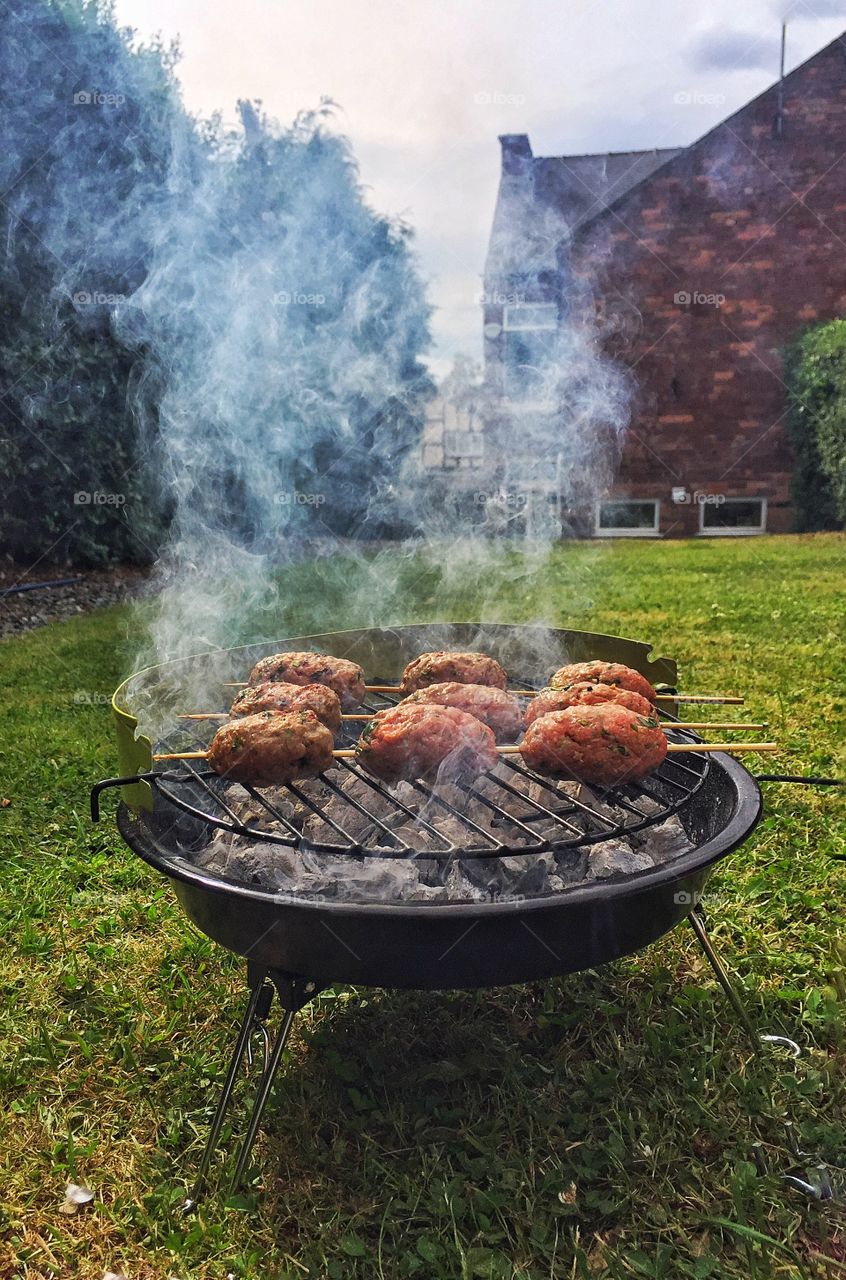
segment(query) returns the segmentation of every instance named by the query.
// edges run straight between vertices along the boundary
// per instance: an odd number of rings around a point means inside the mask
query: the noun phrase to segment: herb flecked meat
[[[330,655],[306,651],[280,653],[263,658],[254,666],[249,678],[249,685],[254,686],[266,682],[285,682],[300,685],[321,685],[332,689],[338,696],[344,709],[350,710],[359,705],[365,696],[365,682],[364,671],[357,663]]]
[[[403,694],[408,695],[428,686],[445,682],[490,686],[505,690],[507,683],[507,673],[499,662],[487,655],[475,652],[432,651],[421,655],[407,665],[402,675],[400,687]]]
[[[660,766],[667,753],[667,739],[655,715],[644,716],[611,702],[597,705],[582,705],[550,713],[536,720],[528,727],[521,746],[524,761],[529,768],[540,773],[572,778],[592,785],[609,786],[640,782]]]

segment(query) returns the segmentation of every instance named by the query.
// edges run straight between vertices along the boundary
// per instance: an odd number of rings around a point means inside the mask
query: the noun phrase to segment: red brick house
[[[789,485],[794,461],[784,427],[785,399],[782,366],[784,347],[806,327],[846,313],[846,37],[839,38],[688,148],[601,156],[534,157],[526,135],[502,137],[502,174],[485,275],[485,352],[488,383],[496,395],[519,401],[521,372],[536,361],[549,334],[564,322],[567,273],[589,280],[606,348],[630,369],[635,386],[632,417],[616,472],[590,514],[582,514],[583,532],[597,536],[783,532],[793,527]]]

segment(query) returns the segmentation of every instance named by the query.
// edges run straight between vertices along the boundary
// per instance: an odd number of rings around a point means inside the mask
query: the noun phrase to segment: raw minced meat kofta
[[[551,688],[567,688],[577,683],[592,682],[618,686],[640,694],[652,704],[656,699],[656,691],[647,679],[635,670],[622,664],[596,660],[566,665],[555,672],[548,682]]]
[[[489,686],[505,690],[507,683],[507,673],[500,663],[488,655],[476,652],[433,651],[422,654],[407,665],[402,675],[400,687],[402,693],[407,695],[430,685],[448,682]]]
[[[208,750],[208,760],[214,770],[231,781],[251,783],[256,786],[280,785],[293,780],[318,776],[333,765],[334,736],[311,710],[283,712],[267,711],[233,720],[221,727],[214,736]]]
[[[474,716],[455,708],[433,704],[404,702],[375,716],[364,729],[356,748],[356,760],[365,771],[385,781],[433,779],[445,765],[445,779],[472,778],[496,766],[498,759],[493,731]]]
[[[529,703],[523,720],[527,726],[544,715],[579,705],[599,705],[607,702],[622,706],[630,710],[646,716],[654,715],[654,707],[647,698],[622,686],[583,681],[564,688],[547,688],[542,690]]]
[[[360,704],[365,694],[364,671],[357,663],[329,655],[307,651],[281,653],[269,656],[259,661],[252,670],[248,683],[253,686],[266,682],[286,682],[299,685],[324,685],[335,691],[345,709],[350,709]]]
[[[434,704],[456,708],[473,716],[492,729],[497,742],[513,741],[520,733],[522,726],[522,714],[520,704],[513,695],[500,688],[488,685],[468,684],[453,682],[444,682],[426,686],[405,698],[405,704]]]
[[[324,685],[302,685],[285,682],[266,681],[256,685],[248,686],[239,692],[232,703],[230,714],[235,717],[241,717],[265,711],[311,710],[324,725],[334,732],[341,727],[342,717],[340,701],[336,691]]]
[[[611,702],[597,705],[582,705],[550,713],[534,721],[527,730],[521,746],[523,759],[528,767],[540,773],[570,777],[586,783],[608,786],[641,781],[661,764],[667,753],[667,740],[655,715],[644,716]]]

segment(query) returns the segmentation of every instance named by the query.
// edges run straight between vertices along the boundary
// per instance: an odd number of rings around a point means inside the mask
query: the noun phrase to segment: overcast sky
[[[546,155],[686,145],[762,90],[777,76],[781,19],[788,16],[787,65],[791,69],[846,28],[845,0],[559,0],[116,0],[117,17],[144,36],[179,37],[183,55],[179,72],[188,109],[205,114],[217,109],[234,122],[237,98],[260,99],[269,113],[286,123],[327,95],[339,105],[338,126],[351,140],[374,207],[406,217],[416,228],[419,258],[435,310],[433,367],[443,373],[458,350],[479,358],[481,275],[499,175],[499,133],[528,133],[535,154]]]

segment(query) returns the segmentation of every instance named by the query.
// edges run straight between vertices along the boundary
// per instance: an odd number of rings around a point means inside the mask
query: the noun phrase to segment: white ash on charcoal
[[[217,830],[206,847],[194,855],[196,864],[211,873],[292,899],[367,901],[481,902],[518,900],[565,892],[576,885],[633,875],[674,859],[693,847],[677,816],[624,837],[616,834],[595,844],[560,847],[540,852],[514,853],[514,849],[567,838],[555,817],[545,817],[513,795],[505,795],[494,777],[485,777],[472,787],[444,786],[437,795],[403,782],[384,795],[366,780],[351,772],[333,777],[334,786],[319,779],[298,784],[299,793],[323,812],[317,813],[287,788],[267,789],[262,795],[302,836],[298,848]],[[589,834],[601,834],[604,823],[581,812],[572,802],[581,798],[611,823],[628,816],[601,802],[574,783],[542,784],[512,769],[505,778],[519,793]],[[237,785],[226,787],[227,802],[242,822],[258,833],[290,834],[262,804]],[[431,853],[468,848],[495,850],[501,844],[513,851],[505,856],[432,858]],[[347,839],[382,857],[342,853]],[[637,804],[644,814],[659,812],[660,804],[640,796]],[[535,819],[521,827],[485,803],[486,799],[507,810],[510,818]]]
[[[667,862],[690,850],[693,845],[677,815],[672,815],[662,822],[632,834],[629,838],[635,847],[646,849],[656,864]]]
[[[656,864],[646,851],[636,849],[626,840],[616,839],[596,844],[591,848],[588,869],[588,879],[607,879],[616,875],[629,875],[649,869]]]

